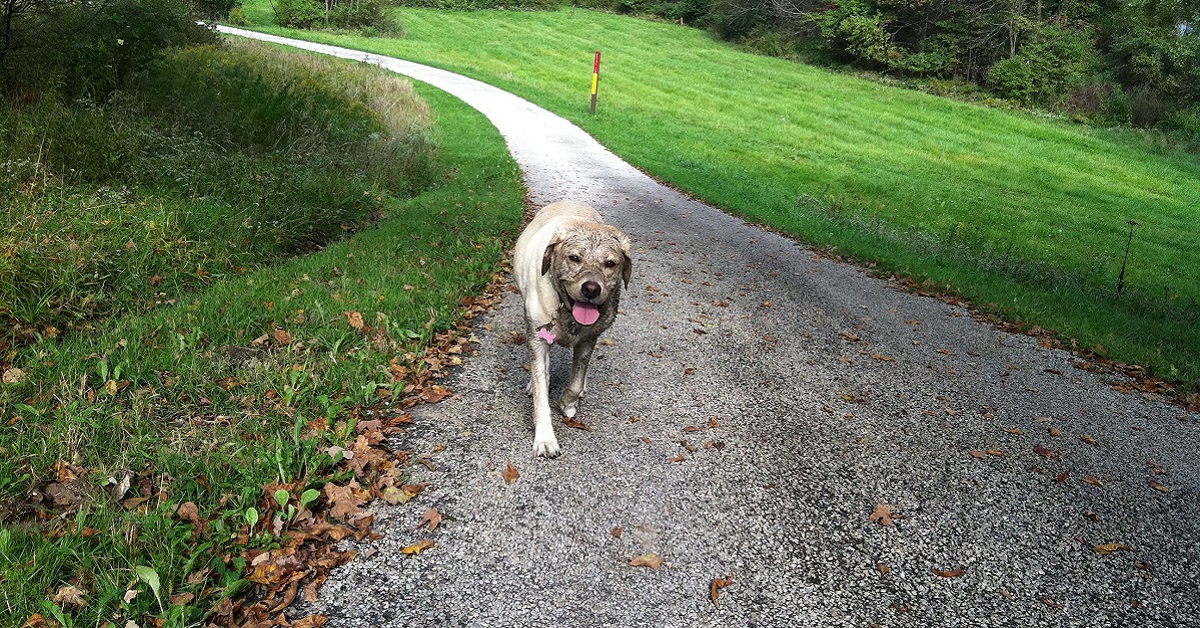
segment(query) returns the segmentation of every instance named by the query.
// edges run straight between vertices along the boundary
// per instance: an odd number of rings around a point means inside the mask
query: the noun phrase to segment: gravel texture
[[[407,505],[376,504],[378,540],[357,544],[359,558],[334,572],[311,611],[329,615],[331,626],[1200,626],[1200,419],[1149,394],[1116,392],[1117,379],[1078,370],[1074,356],[977,321],[962,307],[901,292],[895,286],[669,190],[621,161],[573,125],[523,100],[469,79],[411,63],[306,43],[302,46],[376,63],[445,89],[486,114],[504,135],[537,204],[570,198],[588,201],[635,239],[634,283],[622,299],[622,313],[599,347],[579,416],[593,431],[555,426],[564,454],[556,460],[532,459],[530,414],[519,296],[511,293],[478,327],[479,351],[446,383],[457,395],[417,411],[415,426],[395,445],[432,458],[436,472],[415,465],[412,480],[433,485]],[[554,351],[551,398],[566,384],[568,353]],[[433,505],[448,517],[436,531],[416,528],[421,513]],[[868,520],[878,503],[901,515],[890,526]],[[631,559],[651,552],[665,557],[658,569],[630,566]],[[716,606],[709,597],[710,581],[732,575]],[[414,557],[399,550],[427,537],[436,545]],[[1129,549],[1101,555],[1095,545],[1121,543]],[[510,462],[521,474],[511,485],[500,474]]]

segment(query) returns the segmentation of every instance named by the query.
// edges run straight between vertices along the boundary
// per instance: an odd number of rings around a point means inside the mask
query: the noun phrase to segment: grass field
[[[45,190],[21,190],[40,204],[52,199],[57,229],[10,230],[9,260],[41,254],[44,266],[55,266],[72,324],[48,325],[63,309],[21,308],[29,337],[15,338],[0,354],[0,515],[0,625],[21,626],[34,617],[65,626],[137,625],[148,626],[242,625],[242,610],[218,619],[212,609],[221,600],[278,588],[280,574],[249,565],[250,558],[316,551],[302,546],[313,522],[351,525],[350,515],[327,516],[338,487],[356,487],[355,499],[368,500],[404,483],[406,453],[385,456],[360,447],[413,398],[431,393],[429,374],[444,371],[467,346],[464,334],[448,341],[464,313],[464,299],[474,298],[492,280],[522,221],[524,189],[501,138],[482,116],[435,89],[418,87],[419,100],[402,80],[378,70],[297,54],[276,78],[302,81],[290,91],[351,84],[343,74],[368,73],[386,97],[373,108],[377,120],[396,104],[409,110],[437,150],[426,153],[430,181],[392,196],[375,187],[365,220],[352,219],[315,245],[259,257],[215,256],[216,247],[245,247],[241,224],[226,217],[253,213],[257,196],[190,202],[159,182],[102,195],[121,181],[57,182]],[[120,262],[168,245],[185,248],[183,268]],[[193,230],[177,221],[183,212],[214,212],[226,229]],[[254,67],[268,68],[281,57],[260,46],[244,54],[261,55]],[[323,102],[357,120],[366,109],[334,99]],[[115,259],[95,272],[76,269],[94,255]],[[311,224],[290,222],[278,226],[279,237],[302,233]],[[289,165],[328,165],[316,150]],[[179,285],[144,276],[151,271],[179,275]],[[447,342],[449,355],[426,358],[426,349]],[[333,452],[355,448],[358,469]],[[214,112],[244,120],[254,108]],[[99,311],[85,308],[99,293],[107,302]],[[245,65],[233,64],[233,75],[249,81]],[[88,234],[127,228],[130,233],[95,237]],[[145,233],[174,230],[160,242]],[[58,240],[76,242],[58,252]],[[302,115],[285,107],[284,118]]]
[[[407,34],[403,39],[364,38],[267,28],[273,32],[415,60],[472,76],[519,94],[580,124],[607,146],[647,172],[733,212],[799,237],[962,295],[1010,319],[1051,329],[1123,361],[1147,366],[1154,375],[1195,385],[1200,375],[1200,251],[1194,240],[1200,223],[1200,161],[1193,155],[1169,153],[1136,133],[1090,129],[1061,121],[966,104],[779,60],[745,54],[692,28],[568,8],[557,12],[447,12],[407,9],[398,12]],[[593,51],[604,52],[598,114],[587,113]],[[1131,221],[1136,221],[1121,293],[1117,292]]]

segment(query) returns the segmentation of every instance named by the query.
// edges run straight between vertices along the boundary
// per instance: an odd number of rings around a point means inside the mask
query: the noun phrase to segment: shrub
[[[1049,25],[1037,29],[1015,55],[996,63],[989,72],[988,83],[999,95],[1030,105],[1039,105],[1055,108],[1064,106],[1074,88],[1086,86],[1091,78],[1100,73],[1102,63],[1094,47],[1094,37],[1089,29],[1072,28],[1056,25]]]
[[[274,0],[273,7],[276,23],[281,26],[295,28],[311,28],[324,22],[325,16],[324,5],[314,0]]]
[[[446,10],[474,11],[479,10],[527,10],[531,11],[548,10],[556,10],[560,7],[559,0],[398,0],[398,6],[425,8],[434,8]]]
[[[0,75],[10,94],[33,91],[61,95],[69,100],[80,98],[105,99],[129,76],[151,61],[159,51],[169,47],[217,41],[214,32],[196,24],[191,8],[184,0],[112,0],[98,3],[73,2],[47,3],[35,12],[16,13],[9,16],[12,21],[0,36],[6,62],[0,65]]]

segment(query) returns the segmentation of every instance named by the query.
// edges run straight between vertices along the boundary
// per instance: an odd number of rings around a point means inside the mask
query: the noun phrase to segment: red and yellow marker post
[[[598,83],[600,68],[601,51],[595,51],[594,68],[591,89],[591,112],[593,115],[596,111],[598,92]]]

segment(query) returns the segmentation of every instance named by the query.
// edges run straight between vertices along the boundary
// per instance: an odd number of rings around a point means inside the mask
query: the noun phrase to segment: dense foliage
[[[1079,119],[1107,125],[1130,124],[1143,128],[1157,127],[1174,132],[1193,144],[1200,141],[1200,2],[1192,0],[847,0],[584,0],[582,4],[619,12],[649,14],[702,26],[724,38],[745,42],[767,53],[840,63],[907,77],[950,79],[983,86],[995,94],[1024,104],[1066,113]]]
[[[277,0],[272,3],[276,23],[282,26],[298,28],[329,28],[360,31],[363,35],[383,35],[396,34],[402,31],[401,25],[388,14],[388,10],[395,4],[394,0]]]

